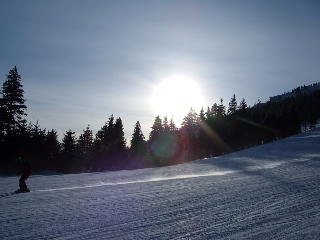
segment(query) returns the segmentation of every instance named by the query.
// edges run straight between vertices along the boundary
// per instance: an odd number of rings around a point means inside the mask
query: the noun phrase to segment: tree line
[[[181,127],[177,127],[172,119],[156,117],[149,133],[149,140],[145,140],[139,121],[135,124],[129,145],[124,137],[123,124],[121,118],[115,118],[112,114],[101,129],[94,135],[89,124],[83,131],[78,138],[72,130],[67,130],[60,143],[58,139],[58,133],[55,129],[50,130],[42,129],[37,122],[28,124],[25,118],[27,115],[23,88],[18,70],[14,67],[7,76],[2,88],[0,102],[0,174],[11,174],[16,171],[15,159],[19,156],[30,163],[35,171],[47,170],[64,173],[74,173],[98,171],[132,169],[165,166],[183,163],[197,159],[217,156],[263,144],[301,132],[301,125],[305,131],[309,125],[312,129],[320,117],[320,90],[315,90],[310,93],[294,90],[297,94],[281,99],[261,103],[260,101],[252,107],[248,106],[244,98],[239,103],[234,94],[226,107],[222,99],[208,108],[197,113],[191,108],[183,120]]]

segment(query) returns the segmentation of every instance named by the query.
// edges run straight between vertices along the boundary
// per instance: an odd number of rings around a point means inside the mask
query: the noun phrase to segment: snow
[[[160,168],[113,172],[60,175],[48,174],[31,176],[27,181],[31,193],[12,194],[18,187],[18,177],[0,177],[0,233],[1,239],[171,239],[320,239],[320,128],[258,147],[211,159],[203,159],[180,165]]]

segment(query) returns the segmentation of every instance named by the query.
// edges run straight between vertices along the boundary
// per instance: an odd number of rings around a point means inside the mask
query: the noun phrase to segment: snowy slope
[[[220,157],[195,161],[191,163],[168,167],[128,171],[71,175],[32,176],[26,181],[32,193],[11,194],[17,187],[18,177],[0,177],[0,239],[7,239],[320,239],[320,128],[258,147]]]
[[[302,86],[293,90],[290,92],[285,93],[281,95],[273,96],[275,97],[270,97],[270,101],[272,102],[274,101],[278,101],[282,100],[286,98],[293,97],[295,97],[300,94],[309,94],[315,91],[316,90],[320,90],[320,82],[310,85],[306,86]]]

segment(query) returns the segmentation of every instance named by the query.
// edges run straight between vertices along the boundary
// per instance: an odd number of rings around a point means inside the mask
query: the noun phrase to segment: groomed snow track
[[[33,175],[26,181],[32,192],[19,194],[10,194],[17,189],[18,177],[0,177],[0,239],[162,239],[320,239],[320,128],[294,136],[258,147],[215,158],[198,160],[187,164],[161,168],[114,172],[47,176]]]

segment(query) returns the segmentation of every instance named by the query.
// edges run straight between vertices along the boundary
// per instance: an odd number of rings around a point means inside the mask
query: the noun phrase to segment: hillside
[[[270,101],[278,101],[282,100],[286,98],[293,97],[295,97],[300,94],[309,94],[315,91],[316,90],[320,90],[320,81],[319,83],[315,83],[311,85],[305,86],[301,86],[294,89],[290,92],[289,92],[279,95],[272,97],[270,97]]]
[[[210,159],[204,159],[169,167],[114,172],[43,176],[35,175],[28,178],[27,183],[32,192],[20,194],[11,194],[18,186],[18,177],[1,177],[0,194],[0,237],[5,240],[18,239],[320,239],[320,127],[291,137],[257,147]]]

